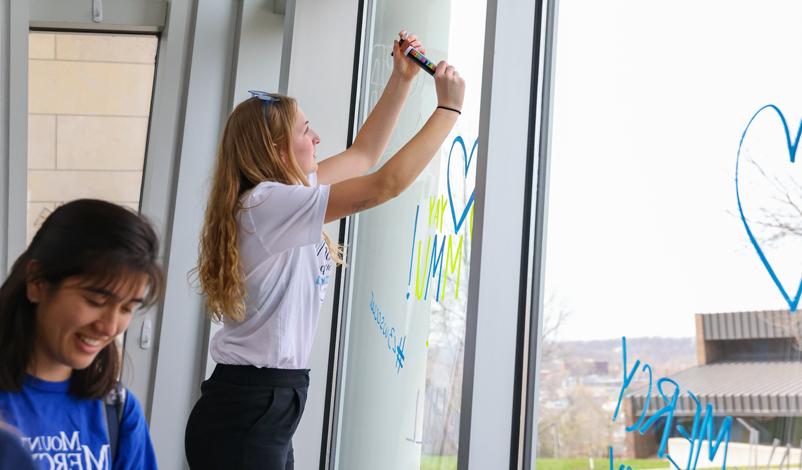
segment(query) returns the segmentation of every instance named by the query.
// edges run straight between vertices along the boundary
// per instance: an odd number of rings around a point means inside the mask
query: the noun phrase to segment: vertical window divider
[[[528,202],[532,223],[527,234],[530,252],[527,258],[526,275],[521,277],[523,282],[529,280],[523,300],[523,311],[528,328],[524,332],[523,354],[527,355],[526,361],[520,364],[521,382],[515,389],[523,394],[523,407],[521,419],[522,427],[519,442],[522,447],[519,467],[524,469],[535,468],[538,418],[539,363],[540,341],[544,316],[544,304],[543,299],[545,264],[545,245],[548,209],[548,201],[552,108],[556,22],[559,0],[548,0],[545,9],[546,13],[534,38],[535,49],[542,51],[542,73],[538,79],[533,69],[533,87],[536,79],[540,82],[539,96],[539,111],[536,124],[531,127],[530,144],[537,149],[531,160],[537,160],[530,198]],[[534,111],[538,106],[534,93],[531,106]]]
[[[8,53],[8,154],[5,231],[5,260],[3,272],[3,278],[15,260],[25,250],[27,210],[27,154],[28,114],[28,39],[29,9],[28,2],[9,2]]]
[[[522,302],[521,256],[525,256],[527,207],[524,199],[527,194],[527,161],[532,151],[529,143],[532,123],[539,111],[530,109],[531,96],[538,91],[532,83],[533,65],[540,62],[540,51],[532,48],[532,42],[522,46],[520,37],[534,38],[542,1],[515,0],[511,1],[489,0],[487,6],[477,171],[475,191],[475,214],[468,298],[458,460],[458,470],[517,467],[518,447],[513,441],[520,408],[513,391],[520,382],[519,364],[524,336],[521,330]]]
[[[356,240],[356,230],[358,215],[353,215],[340,221],[338,243],[345,248],[345,258],[346,266],[338,266],[336,270],[334,289],[334,309],[332,313],[331,340],[328,366],[324,417],[321,441],[320,470],[333,470],[337,469],[338,439],[338,432],[341,416],[342,393],[347,351],[348,333],[348,321],[352,284],[352,273],[350,268]],[[349,146],[353,143],[363,116],[359,105],[364,92],[361,78],[368,69],[370,49],[364,47],[368,37],[375,0],[358,0],[357,19],[350,109],[347,142]]]

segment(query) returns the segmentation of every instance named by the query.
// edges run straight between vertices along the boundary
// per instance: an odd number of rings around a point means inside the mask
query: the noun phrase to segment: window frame
[[[548,127],[548,119],[539,119],[549,108],[532,106],[544,101],[543,62],[551,56],[538,46],[545,42],[551,47],[551,39],[543,40],[552,30],[542,16],[545,4],[551,13],[551,2],[544,0],[522,0],[512,1],[488,0],[479,135],[479,155],[514,155],[513,159],[479,159],[475,192],[476,215],[474,220],[468,301],[458,469],[521,468],[526,440],[521,438],[521,412],[531,420],[531,404],[521,411],[520,401],[525,393],[529,404],[535,383],[523,388],[523,354],[537,350],[537,328],[526,338],[523,321],[529,317],[538,319],[540,310],[535,303],[541,292],[532,288],[541,281],[542,253],[533,240],[543,235],[543,215],[547,177],[546,141],[537,140]],[[349,297],[353,281],[353,271],[346,267],[337,279],[338,306],[335,311],[339,331],[332,331],[333,393],[327,404],[331,423],[324,431],[323,439],[329,449],[327,466],[321,460],[321,469],[334,470],[341,409],[341,397],[348,335]],[[356,32],[362,52],[355,62],[352,110],[359,105],[364,86],[359,84],[365,75],[368,34],[374,2],[367,1]],[[358,242],[358,215],[348,217],[347,225],[341,229],[340,242],[354,248]],[[503,259],[521,259],[520,269],[506,269]],[[351,134],[355,134],[357,121],[352,111]],[[527,47],[521,47],[521,36],[532,38]],[[499,217],[513,221],[507,224],[498,222]],[[536,221],[530,231],[530,219],[533,215]],[[471,439],[482,444],[470,447]],[[499,310],[510,314],[496,317]],[[521,95],[530,96],[529,100],[520,99]]]

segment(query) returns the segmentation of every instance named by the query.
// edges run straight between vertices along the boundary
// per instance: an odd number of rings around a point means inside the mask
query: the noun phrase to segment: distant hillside
[[[635,360],[640,359],[642,363],[648,363],[652,365],[656,372],[663,373],[675,372],[696,364],[695,338],[639,337],[641,338],[627,338],[628,364],[633,364]],[[557,360],[570,361],[593,359],[608,362],[613,370],[619,370],[622,364],[621,338],[616,339],[585,341],[562,341],[555,344],[557,350],[553,357]]]

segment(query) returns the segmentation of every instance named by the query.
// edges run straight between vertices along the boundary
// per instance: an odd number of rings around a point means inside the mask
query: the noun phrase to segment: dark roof
[[[801,324],[799,315],[792,313],[787,310],[777,310],[773,311],[754,311],[705,314],[701,314],[703,338],[707,340],[729,340],[767,338],[799,338],[802,334]]]
[[[783,362],[730,362],[696,366],[670,376],[681,386],[679,402],[675,412],[675,416],[693,416],[696,410],[695,404],[687,393],[689,391],[695,394],[704,408],[707,403],[713,404],[715,416],[802,416],[802,361],[787,361]],[[636,420],[640,415],[646,398],[647,386],[629,394]],[[655,376],[647,415],[651,415],[665,405],[657,390],[657,378]],[[670,397],[674,388],[668,384],[664,386],[664,392]],[[640,371],[638,377],[643,377]]]

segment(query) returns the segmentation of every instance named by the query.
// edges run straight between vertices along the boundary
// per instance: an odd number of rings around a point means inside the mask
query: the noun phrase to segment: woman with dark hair
[[[146,220],[131,210],[104,201],[83,199],[62,205],[49,215],[26,250],[15,262],[8,277],[0,288],[0,420],[16,428],[22,436],[21,441],[35,459],[50,468],[156,469],[156,461],[143,413],[137,399],[118,384],[122,358],[115,339],[126,330],[135,310],[155,302],[162,293],[163,275],[157,262],[158,244],[156,233]]]

